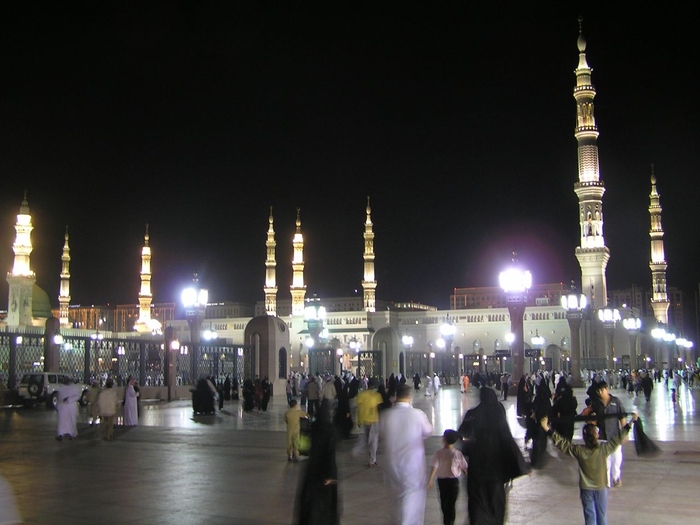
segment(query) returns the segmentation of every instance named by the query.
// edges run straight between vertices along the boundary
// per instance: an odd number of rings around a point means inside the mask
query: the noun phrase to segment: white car
[[[58,390],[72,379],[68,374],[58,373],[36,372],[23,374],[18,390],[19,395],[24,405],[29,407],[42,402],[46,403],[47,408],[56,408],[58,400]],[[87,385],[76,383],[82,389],[82,394],[79,401],[81,406],[87,406]]]

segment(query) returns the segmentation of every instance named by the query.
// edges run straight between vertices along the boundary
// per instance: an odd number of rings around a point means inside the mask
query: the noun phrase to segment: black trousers
[[[456,514],[456,502],[459,492],[459,478],[438,478],[438,485],[441,508],[443,516],[443,521],[444,525],[454,525]]]

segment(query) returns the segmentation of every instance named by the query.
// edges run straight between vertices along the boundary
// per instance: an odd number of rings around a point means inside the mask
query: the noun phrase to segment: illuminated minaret
[[[376,288],[377,284],[375,279],[374,262],[375,258],[374,251],[374,235],[372,227],[370,201],[370,196],[367,197],[366,216],[364,238],[364,252],[363,256],[364,262],[364,277],[362,282],[363,290],[364,309],[368,312],[375,312],[376,308]]]
[[[61,327],[70,327],[69,315],[70,293],[70,273],[69,266],[71,258],[70,257],[69,238],[67,226],[64,238],[64,245],[61,260],[62,262],[60,278],[59,305],[59,322]]]
[[[24,198],[20,208],[15,227],[16,233],[16,239],[13,245],[14,256],[14,263],[12,271],[8,272],[7,280],[9,286],[7,326],[32,325],[33,289],[36,281],[36,277],[30,266],[30,255],[32,251],[31,234],[33,229],[30,212],[25,191]]]
[[[292,299],[292,315],[303,315],[304,312],[306,287],[304,284],[304,263],[303,252],[304,246],[303,237],[301,232],[300,209],[297,207],[296,230],[293,240],[293,254],[292,269],[293,271],[292,284],[290,288]]]
[[[266,249],[266,260],[265,264],[266,270],[266,275],[264,291],[265,295],[265,307],[267,315],[272,316],[276,316],[276,300],[278,288],[276,282],[276,255],[275,251],[276,245],[273,221],[272,207],[270,207],[269,221],[269,226],[267,234]]]
[[[668,311],[670,303],[668,299],[667,290],[666,275],[667,265],[665,259],[663,237],[664,233],[662,228],[661,219],[662,208],[660,204],[660,197],[657,191],[656,184],[656,178],[654,174],[652,164],[651,189],[649,210],[651,222],[650,236],[651,240],[651,259],[649,265],[652,275],[652,295],[651,304],[656,320],[661,323],[668,324]]]
[[[575,71],[576,81],[574,96],[577,106],[577,117],[575,134],[578,144],[578,163],[579,181],[573,186],[579,202],[580,234],[580,246],[576,248],[575,253],[580,265],[582,274],[582,289],[593,309],[600,309],[607,306],[606,267],[610,257],[609,249],[605,245],[603,233],[603,220],[602,199],[605,189],[603,181],[600,179],[597,140],[599,134],[595,122],[593,101],[596,93],[591,81],[592,70],[586,62],[586,41],[582,34],[581,23],[583,19],[579,18],[579,36],[577,42],[579,53],[579,62]]]
[[[140,274],[141,280],[141,288],[138,296],[139,302],[139,318],[137,321],[138,325],[149,326],[151,319],[151,305],[152,301],[151,282],[151,249],[149,245],[149,240],[148,223],[145,230],[144,243],[142,250],[142,265]]]

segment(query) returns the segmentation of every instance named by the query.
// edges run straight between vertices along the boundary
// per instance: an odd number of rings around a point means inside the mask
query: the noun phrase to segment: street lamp
[[[198,379],[197,366],[198,349],[200,341],[201,324],[205,317],[208,298],[208,290],[199,288],[198,281],[198,275],[195,271],[193,279],[193,286],[183,290],[181,297],[185,310],[185,314],[190,330],[190,341],[192,348],[192,381]]]
[[[630,368],[633,370],[637,370],[638,366],[638,349],[637,347],[639,331],[641,327],[641,319],[636,317],[632,317],[626,318],[622,321],[624,327],[628,332],[630,340]]]
[[[536,354],[535,359],[537,363],[541,357],[541,349],[545,346],[546,342],[545,338],[543,336],[539,336],[537,328],[536,331],[536,335],[531,338],[531,342],[532,346],[536,349]],[[534,371],[531,366],[531,372],[535,372]]]
[[[326,308],[320,304],[320,299],[316,297],[307,300],[307,304],[304,309],[304,318],[308,328],[309,336],[304,342],[308,350],[309,360],[309,368],[312,369],[312,350],[317,350],[325,348],[327,331],[324,327],[324,321],[326,317]],[[332,354],[329,359],[335,361]],[[316,373],[319,373],[319,370],[312,370]],[[334,367],[334,361],[330,364]],[[328,372],[326,369],[322,372]]]
[[[499,282],[506,295],[506,301],[511,323],[511,333],[515,334],[511,344],[511,348],[513,363],[513,372],[516,385],[519,378],[523,376],[524,358],[524,329],[523,325],[527,292],[532,284],[532,276],[529,271],[525,271],[519,268],[514,267],[500,273],[499,278]]]
[[[356,376],[359,381],[361,378],[361,348],[362,344],[354,338],[349,343],[351,350],[355,352],[357,359],[357,374]],[[405,339],[408,336],[404,336]]]
[[[449,315],[445,317],[445,321],[440,327],[441,338],[438,340],[438,344],[441,348],[445,348],[446,354],[450,354],[452,351],[452,344],[456,331],[456,327],[453,322]],[[459,377],[461,377],[461,362],[459,362],[457,372]],[[442,344],[439,343],[442,341]]]
[[[585,294],[579,294],[571,293],[562,297],[561,303],[565,311],[571,334],[571,342],[570,371],[572,375],[572,387],[583,387],[581,376],[580,366],[581,360],[581,338],[580,329],[587,303],[587,298]]]
[[[607,336],[606,347],[606,364],[608,368],[614,369],[615,358],[614,337],[614,332],[616,324],[621,320],[621,317],[618,309],[605,308],[598,310],[598,316],[604,327]]]

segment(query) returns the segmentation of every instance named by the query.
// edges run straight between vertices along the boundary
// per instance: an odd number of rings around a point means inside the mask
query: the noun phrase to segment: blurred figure
[[[364,433],[364,439],[358,441],[358,450],[365,444],[369,455],[369,466],[377,466],[376,456],[378,444],[378,431],[377,424],[379,420],[379,408],[384,401],[382,395],[376,390],[377,386],[377,380],[373,378],[369,380],[368,389],[360,392],[357,397],[357,420],[358,426],[363,427]]]
[[[497,394],[492,388],[482,387],[480,391],[480,404],[466,412],[458,431],[466,439],[462,444],[462,452],[468,459],[467,485],[469,524],[504,524],[507,504],[505,485],[516,478],[529,473],[529,469],[518,447],[513,438],[507,421],[504,407],[498,400]]]
[[[17,525],[22,523],[22,521],[13,490],[8,481],[0,474],[0,525]]]
[[[387,464],[383,466],[388,484],[394,498],[392,513],[392,525],[423,525],[427,492],[426,465],[424,440],[432,434],[433,428],[426,415],[423,411],[412,407],[412,399],[411,388],[406,384],[399,386],[395,405],[381,413],[379,421],[379,435],[380,443],[386,453]]]
[[[299,461],[299,452],[300,420],[309,417],[307,413],[299,409],[296,399],[292,399],[289,403],[290,407],[285,414],[285,419],[287,434],[287,451],[288,461]]]
[[[69,378],[66,378],[66,384],[62,386],[58,392],[57,409],[58,417],[57,440],[61,441],[65,435],[69,439],[74,439],[77,435],[77,427],[78,405],[82,392],[80,388]]]
[[[311,446],[295,504],[295,525],[340,525],[340,509],[337,486],[338,479],[335,450],[335,431],[330,420],[330,414],[332,409],[331,400],[324,398],[311,428]]]
[[[115,419],[119,403],[116,390],[113,387],[113,381],[110,377],[105,384],[105,388],[101,391],[97,401],[101,423],[100,430],[107,441],[113,440],[113,431]]]
[[[99,407],[97,401],[101,390],[97,379],[93,379],[91,382],[91,386],[88,391],[87,396],[89,415],[89,422],[90,426],[96,425],[99,417]]]
[[[137,394],[134,387],[135,381],[134,376],[129,376],[125,389],[124,406],[124,426],[136,426],[138,422]]]

